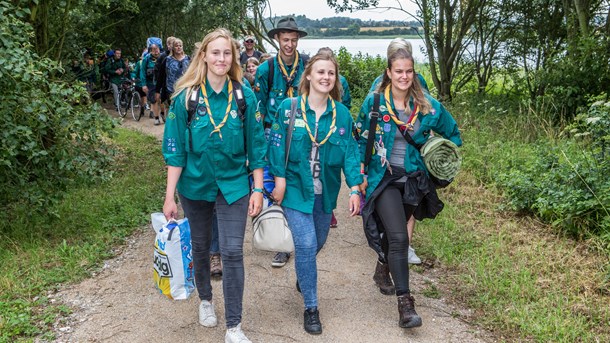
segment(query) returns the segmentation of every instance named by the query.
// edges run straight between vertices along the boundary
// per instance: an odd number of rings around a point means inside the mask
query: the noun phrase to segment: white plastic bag
[[[192,258],[190,229],[188,219],[186,218],[180,220],[171,220],[163,225],[157,232],[154,245],[154,280],[159,291],[170,299],[183,300],[188,298],[195,288]]]
[[[156,212],[151,214],[151,219],[152,227],[155,233],[160,231],[163,225],[167,223],[167,221],[164,214],[160,212]]]

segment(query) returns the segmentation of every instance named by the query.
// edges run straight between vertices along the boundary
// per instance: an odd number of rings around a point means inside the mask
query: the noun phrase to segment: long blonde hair
[[[414,104],[419,107],[420,112],[423,114],[429,113],[431,109],[431,105],[424,94],[423,88],[420,83],[417,74],[414,69],[412,84],[407,91],[406,100],[413,98]],[[393,62],[399,59],[406,59],[411,61],[414,68],[415,63],[411,53],[403,48],[399,48],[389,55],[387,61],[387,70],[384,72],[382,81],[376,90],[376,92],[383,93],[388,85],[391,85],[391,80],[388,75],[387,71],[391,70]]]
[[[181,78],[177,80],[174,94],[171,98],[175,98],[183,89],[187,89],[185,99],[185,107],[188,107],[188,100],[194,88],[198,87],[207,78],[207,65],[204,60],[208,45],[213,41],[220,38],[227,39],[231,46],[232,60],[228,75],[230,79],[240,82],[243,77],[242,70],[239,64],[239,55],[235,47],[231,32],[224,28],[219,28],[205,35],[200,45],[196,43],[196,50],[188,68]]]
[[[311,82],[305,77],[311,74],[313,69],[313,65],[318,61],[322,60],[326,61],[330,61],[334,64],[335,68],[335,83],[333,88],[330,92],[330,96],[336,101],[341,101],[342,87],[341,83],[339,79],[339,67],[331,49],[331,53],[324,51],[320,51],[309,60],[301,77],[298,90],[300,95],[306,95],[309,93],[310,87]]]

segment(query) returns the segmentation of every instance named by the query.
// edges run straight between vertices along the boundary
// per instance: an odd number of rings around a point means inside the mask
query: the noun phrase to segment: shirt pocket
[[[345,153],[347,148],[347,142],[341,138],[335,137],[330,137],[328,141],[327,153],[326,160],[328,166],[333,167],[342,167],[344,164]]]
[[[186,148],[185,146],[187,152],[196,154],[200,155],[211,148],[211,138],[209,134],[210,129],[209,124],[209,119],[207,115],[203,116],[194,115],[198,117],[194,117],[189,129],[187,126],[185,138],[186,137],[188,138],[185,140]]]
[[[288,159],[290,162],[294,162],[298,163],[306,154],[306,153],[310,149],[306,149],[305,142],[308,141],[303,134],[295,134],[293,131],[293,135],[291,140],[289,154]]]
[[[242,121],[238,119],[239,120],[229,120],[227,126],[229,130],[227,135],[229,148],[229,152],[234,155],[245,155],[245,148],[244,125]]]

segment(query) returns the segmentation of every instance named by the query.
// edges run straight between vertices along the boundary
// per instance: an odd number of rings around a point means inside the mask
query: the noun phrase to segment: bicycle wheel
[[[136,122],[140,120],[142,115],[143,115],[143,109],[141,103],[141,97],[139,93],[137,92],[133,92],[132,95],[130,103],[131,103],[131,111],[133,118]]]
[[[117,109],[118,112],[120,117],[123,118],[125,117],[127,113],[127,109],[125,105],[126,101],[126,96],[125,92],[121,91],[119,93],[119,106]]]

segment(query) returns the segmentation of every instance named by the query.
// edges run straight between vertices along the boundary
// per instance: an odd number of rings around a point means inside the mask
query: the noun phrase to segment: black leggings
[[[393,183],[388,186],[382,192],[375,201],[375,210],[385,229],[381,242],[383,250],[387,260],[391,274],[395,284],[396,291],[396,295],[399,296],[410,293],[409,284],[409,276],[408,253],[409,242],[406,225],[408,220],[411,216],[417,207],[403,204],[402,197],[404,190],[404,183]]]

